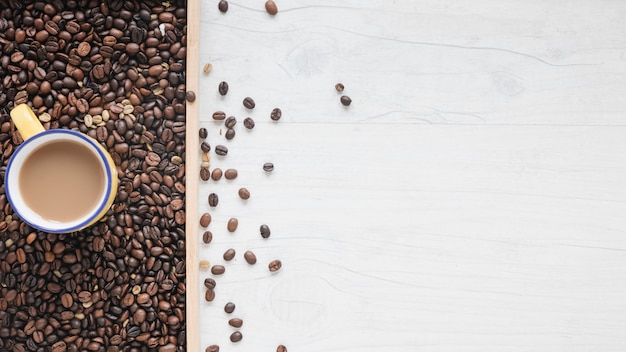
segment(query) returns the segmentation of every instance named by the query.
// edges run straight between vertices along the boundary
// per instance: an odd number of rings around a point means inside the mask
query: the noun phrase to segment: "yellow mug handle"
[[[20,104],[15,107],[11,110],[10,115],[16,127],[22,136],[23,140],[26,140],[33,136],[37,134],[45,131],[43,126],[35,114],[30,107],[26,104]]]

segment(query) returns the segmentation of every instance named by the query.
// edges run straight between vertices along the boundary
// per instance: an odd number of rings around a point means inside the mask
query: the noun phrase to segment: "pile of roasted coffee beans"
[[[186,38],[186,12],[184,0],[155,1],[151,0],[0,0],[0,179],[4,180],[7,163],[13,152],[23,141],[9,117],[9,111],[18,103],[27,103],[33,108],[46,129],[73,129],[85,133],[99,141],[111,154],[119,173],[120,185],[114,205],[101,222],[79,233],[56,235],[34,230],[20,220],[7,203],[4,185],[0,186],[0,351],[94,351],[98,352],[145,351],[173,352],[186,350],[185,297],[185,101],[193,101],[196,95],[185,90]]]

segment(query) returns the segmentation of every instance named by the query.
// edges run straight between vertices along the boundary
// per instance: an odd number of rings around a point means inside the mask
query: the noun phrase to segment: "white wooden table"
[[[205,303],[203,286],[197,289],[198,304],[187,308],[199,314],[201,335],[195,340],[202,351],[210,344],[219,344],[222,351],[275,351],[277,344],[285,344],[290,352],[469,351],[624,352],[626,341],[626,2],[600,1],[300,0],[278,0],[279,14],[273,18],[265,12],[262,1],[231,0],[227,14],[217,12],[217,1],[202,0],[198,61],[190,70],[200,71],[210,61],[214,70],[208,75],[200,73],[197,104],[199,125],[208,128],[211,147],[222,143],[230,149],[227,158],[212,154],[212,167],[239,169],[238,179],[202,182],[197,197],[200,212],[211,211],[213,243],[197,245],[197,257],[226,266],[226,273],[217,278],[216,300]],[[219,133],[227,130],[210,116],[218,109],[237,117],[236,137],[229,142]],[[227,339],[234,330],[226,322],[231,317],[242,317],[244,340],[234,345]],[[353,102],[349,108],[341,106],[334,84],[341,81]],[[253,267],[245,263],[242,253],[253,249],[260,262]],[[232,235],[225,230],[228,218],[237,216],[240,228]],[[229,247],[238,250],[235,261],[224,263],[221,254]],[[271,276],[267,263],[278,257],[284,268]],[[212,210],[205,199],[213,191],[221,197],[218,207]],[[217,84],[224,79],[231,87],[225,98],[217,94]],[[261,238],[257,228],[265,222],[273,233],[267,241]],[[246,186],[253,195],[247,202],[237,197],[237,188]],[[249,112],[240,103],[248,95],[256,100],[256,108]],[[270,121],[269,112],[279,106],[284,114],[279,122]],[[236,311],[229,317],[222,309],[228,300],[237,303]],[[241,123],[249,115],[257,125],[249,132]],[[266,175],[261,164],[273,161],[276,171]],[[200,282],[211,273],[200,270]],[[187,235],[201,237],[201,229]]]

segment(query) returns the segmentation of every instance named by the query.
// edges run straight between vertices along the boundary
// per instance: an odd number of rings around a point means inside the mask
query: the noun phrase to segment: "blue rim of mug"
[[[18,147],[10,159],[5,172],[5,191],[9,202],[14,212],[25,222],[29,225],[39,230],[51,233],[68,233],[77,231],[82,229],[93,221],[93,217],[100,213],[107,203],[111,190],[112,185],[111,174],[111,169],[106,157],[102,151],[91,138],[79,132],[63,129],[55,129],[53,130],[47,130],[29,138]],[[106,196],[98,206],[95,211],[91,212],[89,218],[82,222],[74,226],[67,228],[61,228],[55,229],[37,225],[32,223],[20,214],[19,210],[15,208],[12,198],[9,185],[9,176],[11,167],[16,155],[26,146],[33,142],[50,134],[68,134],[79,138],[91,145],[105,165],[106,177],[107,181],[106,188]]]

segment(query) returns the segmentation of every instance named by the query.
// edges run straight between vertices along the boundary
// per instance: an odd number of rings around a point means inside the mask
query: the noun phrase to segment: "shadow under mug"
[[[25,141],[15,150],[9,161],[5,175],[5,188],[8,200],[13,210],[21,219],[34,228],[51,233],[67,233],[81,230],[95,223],[105,215],[111,206],[117,193],[118,182],[117,169],[109,153],[94,139],[82,133],[71,130],[61,129],[45,130],[29,106],[25,104],[19,104],[10,113],[12,120]],[[56,143],[69,142],[76,144],[76,148],[70,149],[64,154],[64,158],[77,157],[72,152],[84,146],[89,152],[88,156],[96,159],[104,180],[97,190],[97,200],[91,208],[82,210],[80,215],[70,220],[61,220],[51,218],[34,210],[32,205],[25,200],[24,177],[21,173],[25,162],[37,152]],[[72,204],[68,204],[68,199],[62,197],[52,200],[58,207],[71,208]],[[38,175],[42,182],[46,182],[47,175]],[[45,187],[55,187],[54,183]],[[50,200],[41,199],[45,202],[50,202]]]

